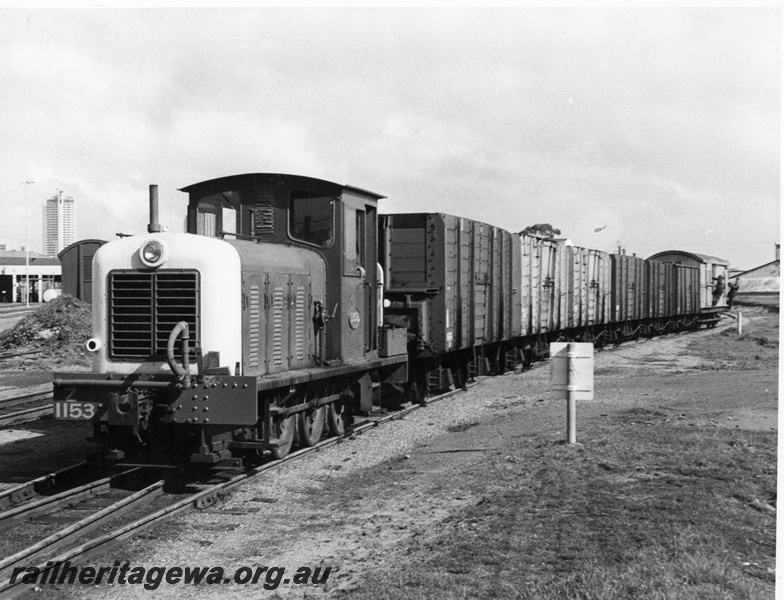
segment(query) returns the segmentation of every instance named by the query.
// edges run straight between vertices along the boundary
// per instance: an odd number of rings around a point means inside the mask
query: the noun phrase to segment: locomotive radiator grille
[[[109,332],[108,349],[110,358],[128,360],[165,359],[168,337],[175,325],[180,321],[188,323],[190,331],[190,348],[200,346],[199,309],[199,274],[194,271],[160,271],[147,273],[134,271],[112,271],[109,276],[108,296],[109,308]]]
[[[294,360],[301,361],[305,359],[305,341],[304,337],[305,331],[305,289],[303,285],[296,288],[295,301],[294,341]]]
[[[272,366],[282,366],[284,362],[283,317],[284,305],[284,292],[282,287],[277,287],[273,289],[272,309]]]
[[[260,291],[258,285],[252,285],[250,289],[249,312],[249,341],[248,362],[250,367],[255,368],[259,367],[259,346],[260,324]]]

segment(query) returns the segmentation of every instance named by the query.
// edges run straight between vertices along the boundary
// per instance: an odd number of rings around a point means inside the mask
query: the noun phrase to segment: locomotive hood
[[[105,244],[96,253],[93,260],[93,336],[94,368],[99,372],[127,373],[168,371],[168,366],[161,350],[162,340],[180,320],[188,322],[191,329],[192,343],[203,348],[203,352],[219,352],[221,365],[232,367],[241,360],[241,282],[240,256],[232,245],[221,240],[189,234],[171,233],[154,233],[125,238]],[[210,314],[214,318],[201,318]]]

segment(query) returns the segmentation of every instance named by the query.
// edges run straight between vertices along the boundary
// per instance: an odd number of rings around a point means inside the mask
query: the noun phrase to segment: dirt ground
[[[222,566],[228,574],[241,567],[278,566],[291,573],[301,566],[331,570],[325,585],[280,584],[274,591],[268,588],[231,583],[224,585],[161,585],[157,594],[169,598],[243,598],[247,597],[314,598],[351,596],[372,572],[397,564],[404,570],[413,546],[469,507],[476,506],[499,491],[490,480],[481,492],[463,485],[462,472],[480,467],[490,457],[516,463],[523,447],[563,443],[567,416],[563,402],[551,400],[549,366],[544,362],[523,373],[485,379],[467,391],[419,410],[402,420],[324,450],[303,461],[293,462],[241,488],[216,506],[180,517],[89,562],[97,566],[128,561],[134,566]],[[622,425],[634,424],[635,414],[643,421],[671,422],[706,430],[776,431],[778,427],[778,344],[778,317],[761,310],[747,312],[744,323],[750,333],[757,323],[766,332],[740,346],[743,356],[722,355],[722,349],[738,342],[734,322],[724,321],[715,329],[630,343],[595,354],[595,399],[577,404],[577,435],[580,446],[603,443],[597,426],[622,414]],[[101,585],[93,586],[48,586],[25,594],[24,598],[148,598],[151,592],[140,586]],[[775,497],[760,500],[775,505]]]

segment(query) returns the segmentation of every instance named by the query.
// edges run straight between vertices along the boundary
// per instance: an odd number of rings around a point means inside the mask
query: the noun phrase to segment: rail
[[[56,487],[65,487],[61,483],[68,479],[76,476],[79,472],[87,467],[87,461],[82,461],[75,464],[4,490],[0,491],[0,510],[6,511],[11,507],[18,505],[29,500],[37,495],[42,491],[48,491]]]
[[[47,415],[51,415],[53,411],[52,404],[52,400],[53,396],[51,391],[43,392],[31,392],[15,396],[0,398],[0,427],[12,424],[34,420],[41,416]],[[10,410],[14,407],[28,404],[33,404],[33,406],[28,406],[19,410]]]
[[[0,513],[0,527],[3,549],[8,554],[0,562],[0,595],[12,586],[9,582],[14,569],[23,566],[27,567],[36,562],[51,560],[56,553],[69,550],[74,544],[81,544],[96,528],[104,526],[115,527],[141,506],[145,506],[161,495],[166,479],[158,477],[150,484],[137,491],[131,492],[120,487],[118,482],[123,478],[139,473],[141,469],[131,469],[121,473],[99,479],[49,497],[44,497]],[[83,518],[85,504],[109,498],[109,504]],[[71,522],[53,533],[48,533],[51,529],[45,524],[49,520],[62,520]],[[111,498],[112,494],[120,494],[120,499]],[[43,533],[42,537],[36,536],[36,530]]]
[[[12,583],[10,576],[14,568],[23,565],[27,567],[35,565],[42,569],[49,563],[71,561],[90,552],[136,535],[141,531],[193,509],[202,509],[213,505],[233,489],[267,472],[292,461],[301,459],[313,453],[345,441],[348,436],[359,435],[382,425],[401,419],[424,406],[416,404],[378,418],[371,418],[347,431],[344,436],[328,438],[311,447],[301,449],[279,460],[249,469],[217,484],[209,485],[198,491],[185,497],[172,501],[155,511],[147,511],[140,517],[128,523],[128,515],[142,503],[148,504],[151,498],[159,498],[166,495],[164,485],[167,480],[161,480],[94,513],[0,560],[0,596],[17,586],[21,580]],[[6,522],[18,522],[25,513],[43,512],[45,503],[50,509],[67,505],[69,501],[67,493],[58,497],[32,505],[27,511],[14,509],[0,514],[0,534]],[[107,480],[92,481],[82,488],[68,492],[73,496],[87,497],[107,489]],[[83,535],[110,519],[122,524],[86,540]],[[428,404],[439,401],[462,392],[461,388],[428,399]]]

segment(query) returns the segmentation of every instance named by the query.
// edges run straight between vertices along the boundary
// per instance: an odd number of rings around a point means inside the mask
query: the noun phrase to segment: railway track
[[[22,356],[26,356],[42,354],[42,351],[38,350],[39,351],[32,351],[16,353],[12,353],[0,354],[0,360],[4,360],[12,358],[17,358]]]
[[[44,391],[42,392],[31,392],[15,396],[0,398],[0,427],[23,422],[34,420],[42,416],[52,414],[52,391]]]
[[[69,483],[80,480],[84,472],[90,470],[86,460],[57,471],[43,475],[24,483],[0,491],[0,510],[2,514],[12,508],[16,507],[37,497],[48,495],[67,488]]]
[[[145,509],[172,501],[172,494],[163,495],[163,487],[167,480],[154,471],[140,468],[134,468],[114,475],[104,477],[50,496],[44,496],[0,513],[0,552],[4,557],[0,562],[0,595],[5,591],[15,569],[24,568],[51,560],[60,552],[66,552],[90,540],[92,536],[99,535],[115,530],[128,520],[138,518]]]
[[[242,471],[225,471],[214,475],[213,480],[204,482],[183,478],[181,473],[155,478],[139,489],[121,483],[142,477],[139,466],[126,465],[130,470],[111,476],[102,477],[53,495],[39,495],[35,488],[44,486],[53,479],[64,477],[64,472],[42,477],[0,494],[0,554],[0,563],[0,596],[21,584],[21,576],[10,582],[15,569],[36,567],[42,570],[55,564],[73,560],[133,536],[148,528],[190,510],[210,507],[233,489],[288,462],[301,459],[324,448],[344,442],[349,438],[401,418],[419,409],[423,405],[412,405],[385,415],[376,415],[353,427],[342,437],[328,438],[313,446],[293,452],[284,458]],[[458,389],[428,399],[429,404],[463,391]],[[20,506],[13,503],[12,498],[19,498]]]

